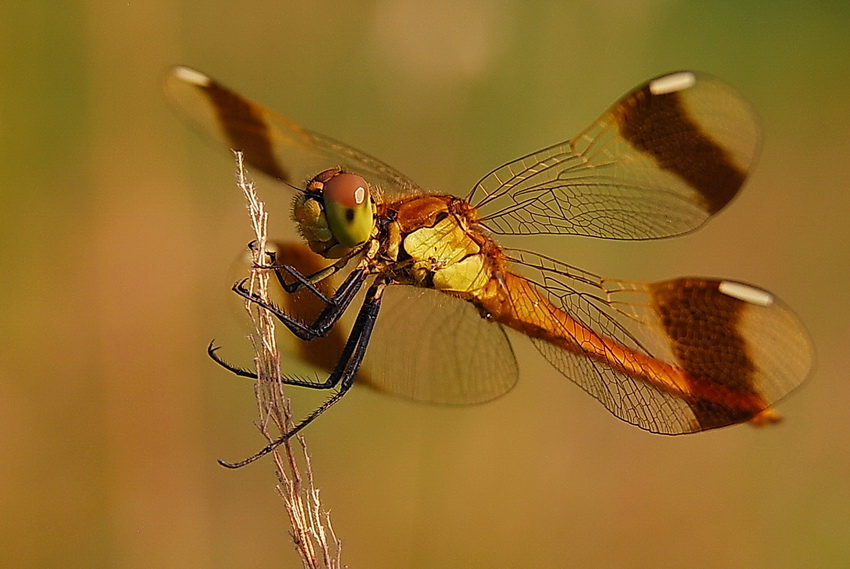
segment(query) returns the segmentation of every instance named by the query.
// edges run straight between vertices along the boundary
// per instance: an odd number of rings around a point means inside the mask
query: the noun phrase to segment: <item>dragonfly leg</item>
[[[295,335],[300,339],[306,341],[327,335],[330,330],[340,319],[364,283],[368,273],[366,267],[359,267],[353,271],[340,286],[328,301],[325,307],[312,324],[306,324],[289,316],[273,303],[259,297],[246,288],[245,284],[248,279],[244,279],[235,285],[232,290],[247,300],[269,311]]]
[[[276,264],[273,253],[269,253],[271,260],[270,266],[274,266],[274,273],[277,281],[281,288],[287,293],[292,294],[303,288],[307,289],[323,302],[330,303],[331,299],[323,293],[315,286],[313,278],[317,274],[305,276],[297,269],[291,265],[281,264]],[[288,274],[296,282],[287,283],[284,273]]]
[[[315,387],[329,389],[339,386],[338,391],[301,421],[292,429],[270,443],[250,457],[235,463],[229,463],[222,460],[217,461],[223,466],[233,469],[242,467],[255,461],[269,453],[303,429],[342,398],[353,384],[363,360],[380,308],[383,291],[387,285],[387,281],[379,281],[371,286],[361,307],[347,342],[333,371],[324,383],[311,385]],[[292,383],[292,379],[284,378],[284,383]]]
[[[216,363],[237,376],[255,380],[259,380],[259,376],[257,373],[231,363],[221,357],[217,352],[221,346],[216,346],[213,341],[208,345],[207,352],[209,357]],[[329,389],[335,387],[335,383],[332,383],[331,377],[321,382],[289,376],[279,378],[280,382],[289,385],[314,389]]]
[[[318,337],[325,336],[342,316],[363,284],[367,275],[365,269],[358,269],[353,271],[328,302],[326,307],[312,324],[308,325],[292,318],[275,305],[255,295],[245,287],[246,278],[233,286],[233,290],[242,297],[269,311],[295,335],[301,340],[308,341]],[[218,364],[237,376],[258,379],[256,373],[228,362],[217,353],[220,347],[215,345],[212,340],[207,348],[208,356]],[[300,386],[326,388],[320,384],[295,379],[285,382]]]
[[[256,373],[230,363],[222,358],[217,352],[221,347],[215,345],[215,340],[212,340],[207,347],[207,353],[210,358],[219,365],[236,375],[240,377],[244,377],[254,379],[258,379],[258,375]]]
[[[267,251],[266,254],[269,259],[269,265],[265,267],[272,269],[281,288],[288,293],[295,293],[303,287],[310,291],[318,298],[327,303],[332,301],[314,285],[316,283],[336,273],[348,264],[351,259],[351,254],[345,256],[333,264],[311,274],[306,275],[293,265],[284,263],[278,263],[276,251]],[[285,273],[295,280],[290,283],[286,280]],[[248,246],[252,247],[253,243]]]

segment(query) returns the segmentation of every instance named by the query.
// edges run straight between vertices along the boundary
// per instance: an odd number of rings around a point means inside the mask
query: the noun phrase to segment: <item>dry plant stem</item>
[[[336,569],[342,567],[340,559],[340,543],[333,531],[328,515],[321,505],[318,489],[314,485],[312,467],[305,440],[300,435],[286,441],[272,451],[278,481],[277,490],[283,500],[291,525],[290,535],[306,569]],[[294,427],[288,398],[285,396],[280,371],[280,355],[276,346],[274,317],[267,311],[246,300],[246,308],[254,325],[254,332],[251,337],[255,353],[255,363],[258,379],[255,389],[259,411],[259,428],[269,442],[276,440],[280,433],[286,433]],[[237,184],[245,196],[256,240],[249,289],[263,300],[268,300],[269,271],[261,268],[266,264],[267,214],[263,203],[258,199],[252,182],[247,181],[241,152],[235,152],[237,163]]]

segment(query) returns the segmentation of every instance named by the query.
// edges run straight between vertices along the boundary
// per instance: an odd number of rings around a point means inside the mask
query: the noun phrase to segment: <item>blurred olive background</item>
[[[850,387],[845,356],[850,340],[848,225],[850,218],[850,3],[642,1],[537,2],[458,0],[167,2],[90,1],[7,3],[0,14],[0,204],[3,272],[0,287],[0,567],[298,567],[269,462],[232,472],[217,466],[215,458],[240,459],[261,447],[251,384],[228,375],[206,358],[205,345],[215,336],[236,359],[250,357],[228,295],[230,263],[252,237],[230,158],[190,133],[169,110],[159,89],[163,74],[175,63],[191,64],[304,125],[374,153],[427,186],[462,194],[489,168],[575,134],[622,94],[649,77],[686,67],[722,76],[751,100],[763,118],[765,137],[760,165],[744,192],[722,215],[696,234],[670,241],[624,245],[562,237],[544,250],[599,274],[653,280],[684,274],[727,276],[762,285],[784,298],[808,324],[818,349],[818,366],[807,384],[779,407],[787,422],[762,430],[744,426],[681,438],[654,436],[622,423],[550,369],[522,339],[516,344],[524,375],[514,392],[488,405],[461,409],[416,405],[357,388],[307,431],[318,483],[343,547],[343,561],[353,567],[837,567],[850,565]],[[262,177],[259,190],[273,208],[273,235],[290,235],[286,192]]]

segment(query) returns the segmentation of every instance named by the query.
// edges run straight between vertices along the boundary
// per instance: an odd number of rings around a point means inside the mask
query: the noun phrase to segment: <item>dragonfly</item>
[[[605,278],[533,250],[507,247],[499,241],[532,237],[556,240],[566,235],[622,240],[651,240],[689,233],[723,210],[740,190],[754,166],[760,142],[760,124],[750,104],[729,85],[709,75],[684,70],[655,78],[628,92],[575,137],[513,160],[484,175],[465,197],[429,191],[383,161],[332,138],[301,127],[192,68],[175,67],[165,80],[166,95],[188,122],[227,148],[241,150],[248,164],[285,184],[295,194],[291,215],[304,242],[269,254],[270,264],[287,296],[309,296],[310,318],[291,301],[286,306],[260,299],[241,282],[233,287],[239,295],[269,311],[298,339],[320,348],[309,350],[315,364],[328,372],[324,379],[284,375],[283,383],[332,391],[332,396],[289,431],[246,460],[222,465],[235,468],[257,460],[297,433],[341,399],[355,382],[408,399],[448,404],[478,404],[503,395],[515,385],[520,374],[511,341],[526,336],[555,370],[577,384],[617,417],[646,431],[671,435],[698,432],[740,423],[767,424],[782,418],[772,406],[804,382],[813,364],[814,348],[801,320],[776,296],[760,287],[730,279],[687,277],[651,282]],[[226,362],[211,344],[209,353],[216,361],[237,374],[257,378],[254,373]],[[340,321],[359,304],[352,325],[345,331]]]

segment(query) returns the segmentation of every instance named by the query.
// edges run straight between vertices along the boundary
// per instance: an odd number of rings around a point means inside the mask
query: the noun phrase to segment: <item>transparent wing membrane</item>
[[[261,105],[230,90],[204,74],[186,67],[175,67],[165,80],[165,91],[170,101],[189,123],[212,139],[228,148],[242,150],[249,165],[285,182],[301,187],[316,174],[328,168],[337,167],[362,175],[389,199],[394,199],[420,191],[417,185],[403,174],[378,159],[334,139],[301,127]]]
[[[712,77],[684,72],[650,81],[625,96],[578,136],[496,168],[478,182],[468,199],[479,208],[482,222],[496,234],[567,234],[619,239],[646,239],[672,236],[695,229],[729,202],[740,188],[753,165],[759,144],[760,129],[756,115],[748,103],[727,85]]]
[[[511,346],[503,328],[500,324],[484,320],[471,304],[433,290],[406,286],[396,286],[388,289],[364,365],[368,379],[363,382],[381,391],[419,401],[454,404],[468,404],[489,401],[509,391],[518,379],[517,363]]]

